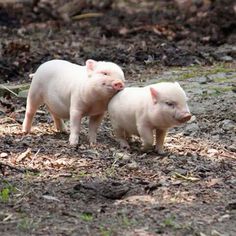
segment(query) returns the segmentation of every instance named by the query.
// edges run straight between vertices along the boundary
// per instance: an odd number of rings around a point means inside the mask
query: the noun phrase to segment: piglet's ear
[[[158,94],[157,90],[153,89],[155,88],[150,87],[150,91],[154,105],[155,104],[158,102]]]
[[[88,72],[90,72],[94,71],[95,67],[96,67],[97,61],[90,59],[89,58],[86,62],[86,67]]]

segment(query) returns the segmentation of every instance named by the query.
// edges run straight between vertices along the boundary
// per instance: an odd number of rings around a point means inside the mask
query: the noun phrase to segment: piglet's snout
[[[117,80],[112,83],[112,88],[117,91],[119,91],[123,89],[124,89],[124,82],[120,81],[121,80]]]
[[[181,114],[180,118],[178,120],[182,123],[184,123],[190,120],[192,115],[188,112]]]

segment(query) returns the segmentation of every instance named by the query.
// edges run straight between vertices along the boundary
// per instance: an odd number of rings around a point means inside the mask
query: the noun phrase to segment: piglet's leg
[[[70,145],[77,145],[79,142],[79,136],[81,123],[82,115],[80,111],[71,109],[73,110],[70,111],[70,135],[69,139]]]
[[[159,154],[164,154],[164,150],[163,147],[166,134],[166,130],[158,130],[157,128],[156,133],[156,148],[155,146],[156,152],[157,150]]]
[[[143,142],[143,145],[142,150],[147,150],[152,148],[153,142],[153,130],[150,128],[146,126],[141,125],[139,126],[138,127],[138,131],[141,138]]]
[[[113,127],[114,129],[114,133],[116,137],[117,142],[119,142],[121,150],[122,149],[130,149],[130,147],[126,139],[128,135],[125,133],[127,132],[123,131],[125,130],[119,127]]]
[[[66,128],[64,123],[63,120],[56,116],[49,108],[50,107],[47,107],[51,114],[52,118],[53,118],[56,130],[62,132],[66,132]]]
[[[62,132],[66,132],[66,128],[63,120],[57,117],[52,115],[54,122],[56,130]]]
[[[33,118],[38,108],[41,104],[42,103],[39,96],[35,95],[29,94],[27,101],[26,111],[25,116],[22,127],[22,132],[27,133],[28,133],[32,130],[31,129]]]
[[[88,136],[89,134],[89,139],[90,145],[92,145],[96,144],[96,140],[98,127],[99,127],[102,121],[104,114],[99,114],[101,115],[91,116],[90,115],[89,124],[89,131]]]

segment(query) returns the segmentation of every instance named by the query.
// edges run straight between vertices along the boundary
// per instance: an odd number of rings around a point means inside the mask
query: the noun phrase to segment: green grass
[[[31,231],[36,228],[39,223],[40,222],[37,222],[30,218],[26,216],[24,217],[18,221],[17,226],[17,227],[20,231],[27,232]]]
[[[180,229],[181,227],[178,223],[177,224],[174,216],[169,216],[171,217],[167,217],[162,223],[163,226],[166,227],[170,227],[174,229]]]
[[[6,203],[10,201],[10,198],[12,194],[16,193],[17,190],[13,185],[6,181],[3,181],[4,185],[3,183],[3,187],[0,191],[0,201],[4,202]]]
[[[219,63],[214,65],[210,67],[203,67],[198,65],[190,67],[180,68],[176,68],[177,72],[178,70],[179,72],[178,80],[185,80],[191,78],[205,76],[213,75],[214,74],[221,73],[236,72],[236,68],[233,68],[229,65],[225,63]],[[218,78],[220,79],[216,79],[215,82],[219,82],[216,80],[220,80],[220,82],[226,81],[225,80],[225,78]],[[228,81],[228,78],[227,79]]]
[[[100,235],[103,236],[111,236],[112,234],[112,229],[108,228],[102,226],[101,228],[100,226]]]
[[[92,213],[86,212],[85,212],[81,214],[80,218],[84,221],[89,222],[93,220],[93,216]]]

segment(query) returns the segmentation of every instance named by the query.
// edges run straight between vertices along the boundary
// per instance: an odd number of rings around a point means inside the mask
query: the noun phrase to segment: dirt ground
[[[30,83],[29,76],[41,63],[54,58],[59,58],[82,64],[88,58],[113,61],[121,66],[124,70],[128,86],[136,85],[141,86],[162,81],[178,81],[185,90],[189,98],[189,106],[193,116],[191,121],[183,126],[171,129],[166,139],[165,146],[166,154],[161,156],[153,151],[141,152],[139,139],[135,139],[131,145],[131,151],[122,151],[114,138],[109,119],[106,115],[98,134],[98,145],[93,148],[89,147],[87,139],[87,118],[83,122],[79,148],[71,148],[68,144],[68,134],[55,133],[50,115],[45,107],[41,107],[35,118],[33,132],[29,135],[22,135],[21,126],[24,116],[26,99],[6,90],[0,94],[0,235],[54,235],[149,236],[162,235],[231,236],[236,235],[236,140],[235,132],[236,90],[236,55],[235,8],[234,1],[187,1],[193,3],[187,7],[176,3],[181,1],[114,1],[113,5],[106,1],[100,1],[103,5],[91,0],[90,5],[73,14],[69,14],[70,20],[58,10],[65,1],[54,1],[40,0],[33,6],[29,4],[16,4],[0,5],[0,81],[3,85]],[[96,17],[88,17],[83,13],[104,13]],[[83,17],[76,20],[75,14]]]

